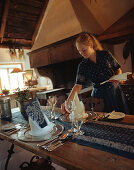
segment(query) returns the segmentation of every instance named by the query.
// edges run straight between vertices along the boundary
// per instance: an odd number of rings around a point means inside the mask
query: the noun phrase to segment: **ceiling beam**
[[[113,33],[109,33],[102,35],[98,36],[98,40],[101,41],[108,40],[106,39],[111,39],[123,36],[131,34],[134,34],[134,27],[130,28],[119,31]]]
[[[8,13],[9,8],[10,0],[5,0],[4,8],[4,12],[2,18],[1,26],[0,31],[0,43],[2,43],[4,35],[6,24]]]
[[[3,38],[3,42],[7,41],[5,42],[9,41],[13,43],[18,43],[19,41],[20,45],[22,43],[23,44],[32,43],[32,40],[20,39],[7,38]]]
[[[44,15],[46,9],[49,2],[49,0],[44,0],[43,7],[39,18],[34,32],[32,38],[32,46],[34,42],[38,33],[39,29],[40,26]]]
[[[115,38],[119,37],[126,36],[133,34],[134,34],[134,6],[133,8],[116,22],[106,30],[100,35],[96,38],[98,38],[98,40],[102,41]]]
[[[0,48],[14,48],[12,47],[18,48],[31,49],[32,45],[32,40],[19,39],[7,38],[3,38],[3,41],[1,45],[0,43]]]

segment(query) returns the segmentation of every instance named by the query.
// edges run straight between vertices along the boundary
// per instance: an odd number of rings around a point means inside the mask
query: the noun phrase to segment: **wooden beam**
[[[39,28],[41,24],[41,22],[43,18],[45,11],[49,2],[49,0],[44,0],[44,2],[42,10],[39,18],[34,32],[32,38],[32,46],[34,42],[36,37],[39,30]]]
[[[100,35],[96,38],[99,38],[97,39],[101,41],[115,38],[119,37],[126,36],[133,34],[134,34],[134,18],[133,20],[134,16],[134,7],[131,9],[122,17],[112,25]]]
[[[5,0],[4,8],[4,12],[2,18],[1,26],[0,31],[0,36],[1,40],[0,41],[2,43],[4,35],[6,24],[8,13],[9,8],[10,0]]]
[[[32,45],[31,44],[27,45],[29,44],[18,44],[18,47],[20,47],[20,46],[24,49],[31,49],[32,47]],[[0,44],[0,48],[8,48],[9,49],[10,44],[7,43],[5,44],[6,43],[2,44],[4,43]]]
[[[3,42],[9,42],[7,41],[14,43],[18,43],[22,44],[20,43],[25,44],[29,44],[27,43],[32,44],[32,40],[20,39],[7,38],[3,38]]]
[[[19,39],[7,38],[3,38],[3,42],[1,43],[0,44],[0,48],[8,48],[13,46],[14,44],[16,48],[20,48],[21,47],[25,49],[31,49],[32,45],[32,41],[31,40]]]
[[[105,40],[119,37],[131,34],[134,34],[134,28],[133,27],[131,28],[127,28],[129,29],[119,31],[114,33],[109,33],[102,35],[98,36],[98,40],[101,41]]]

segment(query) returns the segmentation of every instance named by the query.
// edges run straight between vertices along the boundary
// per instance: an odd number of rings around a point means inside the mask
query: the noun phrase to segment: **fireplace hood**
[[[77,67],[82,58],[78,53],[75,47],[75,41],[78,34],[84,31],[87,31],[96,35],[101,42],[112,43],[117,43],[122,42],[129,38],[134,36],[134,20],[133,22],[134,14],[134,0],[124,0],[120,1],[112,0],[102,0],[98,1],[92,0],[93,1],[87,0],[49,0],[49,2],[40,28],[34,44],[30,53],[29,52],[30,64],[32,68],[37,68],[40,75],[48,77],[52,80],[55,88],[59,87],[63,87],[68,84],[68,86],[72,85],[75,81],[75,76],[77,71]]]

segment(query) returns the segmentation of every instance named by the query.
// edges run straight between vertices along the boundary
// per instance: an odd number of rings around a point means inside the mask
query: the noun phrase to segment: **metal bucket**
[[[11,111],[10,98],[4,97],[5,98],[1,98],[0,101],[0,117],[1,119],[10,118],[12,117]]]

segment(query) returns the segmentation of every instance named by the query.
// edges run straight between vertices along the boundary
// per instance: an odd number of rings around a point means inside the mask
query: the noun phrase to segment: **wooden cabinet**
[[[129,112],[129,114],[133,114],[134,116],[134,84],[123,84],[125,85],[121,85],[121,87],[125,96],[126,101],[128,106]]]

